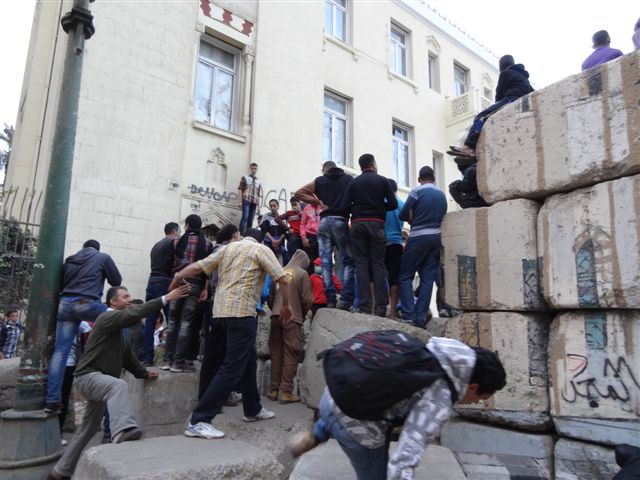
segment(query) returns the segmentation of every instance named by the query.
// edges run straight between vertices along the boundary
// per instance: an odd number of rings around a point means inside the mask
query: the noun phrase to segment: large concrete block
[[[584,442],[580,442],[561,438],[556,442],[554,454],[555,470],[555,480],[609,480],[620,470],[615,461],[615,453],[613,448],[608,448]]]
[[[197,480],[220,479],[249,480],[278,480],[282,467],[272,455],[248,443],[226,439],[214,440],[194,439],[180,436],[146,439],[116,445],[110,444],[90,448],[84,451],[73,476],[73,480]]]
[[[486,122],[478,147],[478,188],[483,198],[491,203],[513,198],[542,198],[553,193],[565,191],[640,172],[640,67],[640,53],[636,52],[588,71],[575,75],[522,98],[500,110]]]
[[[548,301],[553,307],[565,309],[586,308],[640,308],[640,223],[637,219],[640,214],[640,175],[602,183],[566,194],[560,194],[548,198],[540,211],[538,222],[538,239],[539,251],[543,259],[543,289]]]
[[[301,457],[288,480],[351,480],[355,479],[355,473],[347,457],[335,440],[331,440]],[[429,445],[424,453],[420,463],[415,470],[414,480],[463,480],[467,478],[457,460],[450,450],[436,445]],[[396,449],[396,444],[392,443],[388,451],[392,452]]]
[[[490,313],[468,313],[449,319],[446,326],[446,337],[458,339],[472,346],[479,346],[498,352],[507,374],[507,386],[488,400],[475,404],[457,406],[456,411],[463,416],[508,426],[536,431],[548,430],[552,425],[549,408],[547,361],[547,353],[550,318],[543,314],[507,312],[494,312]]]
[[[145,437],[155,437],[180,434],[184,431],[185,420],[195,408],[197,401],[199,374],[186,372],[182,373],[172,373],[156,369],[151,369],[159,373],[158,379],[150,381],[135,379],[129,372],[122,377],[128,382],[129,392],[136,419],[145,433]]]
[[[17,381],[19,373],[20,360],[19,356],[14,358],[0,360],[0,411],[8,410],[15,406],[15,396]]]
[[[549,344],[549,365],[551,380],[550,393],[551,411],[556,429],[562,435],[600,443],[613,444],[624,443],[637,444],[640,437],[640,311],[594,311],[565,313],[557,316],[552,323]]]
[[[445,294],[447,303],[455,308],[471,310],[511,310],[534,311],[545,310],[546,306],[540,291],[536,223],[540,204],[531,200],[520,199],[499,203],[490,207],[463,210],[447,213],[442,226],[442,240],[444,247],[444,260]]]
[[[441,445],[453,451],[456,455],[463,468],[468,479],[479,480],[493,479],[502,480],[521,478],[547,480],[553,479],[553,458],[554,438],[550,435],[526,433],[457,420],[451,420],[443,426],[441,433]]]
[[[363,314],[356,314],[336,309],[321,309],[317,313],[312,325],[299,380],[300,393],[303,400],[309,407],[317,409],[321,395],[326,385],[321,361],[315,359],[319,353],[356,334],[364,331],[393,329],[404,331],[417,338],[423,339],[426,343],[431,335],[428,331],[391,320]]]

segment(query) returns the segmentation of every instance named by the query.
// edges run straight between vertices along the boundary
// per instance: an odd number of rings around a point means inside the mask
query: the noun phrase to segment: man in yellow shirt
[[[202,260],[189,265],[175,275],[172,285],[181,283],[183,278],[204,272],[207,276],[217,269],[218,280],[213,309],[213,318],[220,322],[226,331],[226,351],[222,365],[200,399],[191,417],[190,425],[185,432],[185,436],[209,439],[223,437],[224,433],[212,427],[211,422],[228,397],[238,378],[241,378],[244,421],[249,422],[273,418],[275,414],[262,407],[256,381],[256,355],[255,344],[257,327],[256,308],[267,273],[278,284],[283,300],[280,316],[285,323],[292,318],[285,272],[270,249],[260,243],[262,233],[252,228],[241,241],[233,241]],[[239,238],[239,233],[235,232],[234,240]]]

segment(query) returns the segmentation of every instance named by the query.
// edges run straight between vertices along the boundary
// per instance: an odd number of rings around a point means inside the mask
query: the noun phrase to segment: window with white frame
[[[337,164],[342,165],[346,165],[347,153],[347,137],[349,101],[342,97],[331,92],[325,91],[324,98],[323,139],[323,161],[333,161]]]
[[[437,92],[440,92],[439,66],[438,56],[434,52],[429,52],[428,57],[428,74],[429,88]]]
[[[392,125],[392,157],[393,177],[400,186],[408,187],[410,174],[409,160],[410,154],[410,128],[395,122]]]
[[[454,88],[455,96],[459,96],[462,95],[468,91],[468,76],[469,72],[468,69],[462,66],[457,63],[454,63]]]
[[[346,25],[347,9],[346,0],[325,0],[325,33],[337,38],[346,43]]]
[[[240,54],[239,50],[219,40],[208,37],[201,40],[200,44],[196,74],[195,91],[195,119],[221,129],[230,131],[234,130],[234,110],[235,106]]]
[[[390,30],[390,68],[392,72],[403,76],[407,76],[407,55],[408,33],[396,25],[392,24]]]
[[[444,155],[441,153],[434,150],[432,152],[433,169],[434,171],[435,183],[437,187],[444,191],[445,189]]]

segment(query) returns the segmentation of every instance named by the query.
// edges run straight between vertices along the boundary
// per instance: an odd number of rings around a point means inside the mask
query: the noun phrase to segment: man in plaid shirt
[[[257,208],[261,204],[262,190],[260,182],[256,176],[258,167],[257,163],[250,163],[250,173],[242,177],[238,187],[238,207],[242,209],[242,215],[239,227],[240,234],[244,235],[246,230],[252,228],[252,223],[255,216]]]
[[[0,359],[6,359],[15,357],[20,336],[25,328],[18,320],[18,310],[7,310],[5,313],[5,322],[0,329]]]

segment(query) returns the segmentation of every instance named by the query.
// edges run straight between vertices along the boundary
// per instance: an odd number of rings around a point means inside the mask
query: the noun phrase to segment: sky
[[[581,63],[591,52],[591,35],[597,31],[606,28],[612,39],[611,46],[627,53],[633,50],[631,39],[634,25],[640,16],[640,3],[636,0],[611,0],[606,3],[580,0],[540,0],[525,2],[514,0],[424,0],[431,6],[498,56],[511,53],[519,63],[523,63],[530,74],[530,78],[536,88],[541,88],[579,71]],[[15,125],[33,15],[35,0],[0,0],[0,43],[2,54],[0,77],[0,128],[4,123]],[[113,1],[137,1],[133,0],[96,0],[100,2]],[[160,1],[198,1],[194,0],[155,0]]]

